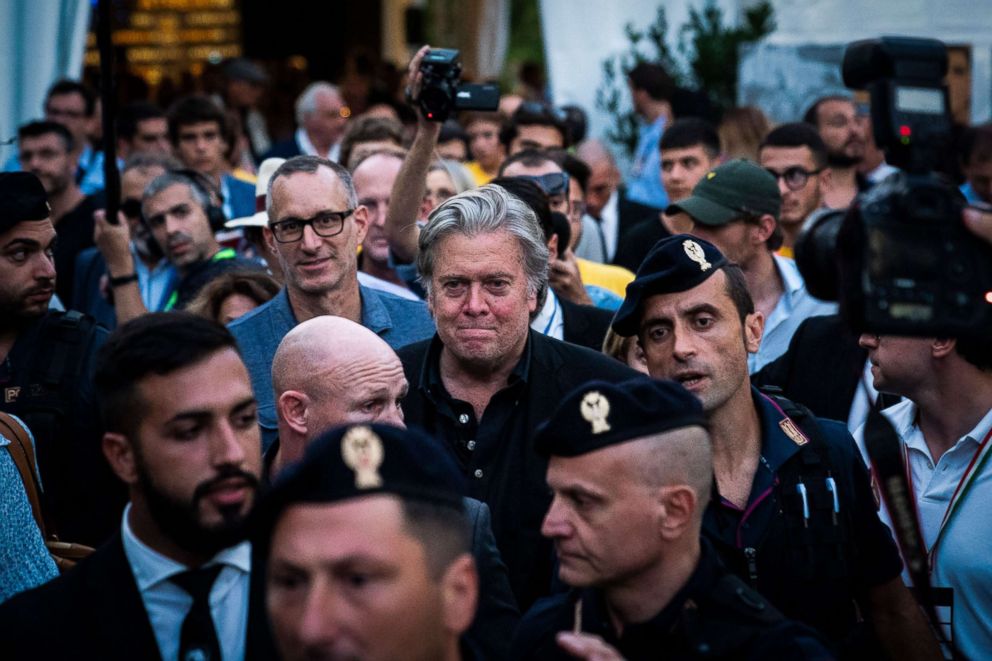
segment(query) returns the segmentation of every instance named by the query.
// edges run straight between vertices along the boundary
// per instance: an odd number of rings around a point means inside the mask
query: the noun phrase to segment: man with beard
[[[864,181],[860,178],[857,168],[864,158],[866,146],[865,123],[858,117],[854,101],[846,96],[827,96],[816,101],[805,114],[803,120],[817,129],[827,148],[827,161],[830,173],[829,184],[824,195],[824,205],[832,208],[839,209],[848,207],[864,186]]]
[[[100,351],[96,376],[101,412],[108,427],[103,439],[103,453],[116,474],[127,486],[131,497],[122,519],[119,534],[70,573],[5,603],[0,611],[0,630],[6,658],[207,659],[271,658],[259,601],[252,597],[250,544],[241,540],[241,526],[254,502],[261,462],[255,399],[233,337],[221,326],[186,313],[154,313],[120,327]]]
[[[91,375],[95,353],[106,337],[106,331],[78,312],[49,311],[56,280],[54,245],[56,238],[43,184],[32,173],[0,173],[0,410],[20,417],[33,432],[49,523],[64,540],[92,545],[100,544],[112,531],[125,498],[102,458],[98,444],[103,431],[96,415]]]

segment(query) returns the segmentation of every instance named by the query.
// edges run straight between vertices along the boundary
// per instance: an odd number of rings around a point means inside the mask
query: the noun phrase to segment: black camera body
[[[965,229],[961,216],[966,201],[957,189],[929,169],[939,151],[949,144],[951,122],[943,80],[948,61],[943,43],[930,39],[887,37],[852,43],[844,53],[843,72],[846,86],[870,90],[873,128],[877,144],[884,149],[887,162],[902,169],[857,198],[847,211],[822,215],[806,224],[796,244],[796,260],[810,293],[821,298],[840,298],[841,315],[855,331],[880,334],[952,337],[988,337],[992,330],[992,248]]]
[[[499,103],[499,87],[495,84],[465,84],[460,82],[462,70],[459,51],[455,49],[431,49],[423,58],[420,65],[422,84],[418,102],[425,119],[444,123],[454,110],[496,111]]]

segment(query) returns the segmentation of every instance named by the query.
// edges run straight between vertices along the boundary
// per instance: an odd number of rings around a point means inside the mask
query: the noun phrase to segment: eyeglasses
[[[538,185],[546,195],[550,196],[561,195],[567,195],[569,188],[569,178],[567,173],[562,172],[539,175],[520,175],[520,178],[532,181]]]
[[[297,241],[302,238],[305,226],[309,225],[317,236],[326,238],[336,236],[342,232],[345,219],[353,213],[355,209],[349,209],[344,211],[327,211],[319,213],[308,219],[290,218],[271,224],[270,228],[276,240],[281,243],[288,243]]]
[[[824,168],[820,168],[810,171],[798,166],[791,166],[780,172],[768,167],[763,168],[777,179],[782,179],[790,190],[797,191],[805,187],[810,177],[818,174],[822,172]]]

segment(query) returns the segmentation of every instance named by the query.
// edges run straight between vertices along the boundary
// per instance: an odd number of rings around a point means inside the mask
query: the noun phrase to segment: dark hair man
[[[809,109],[803,117],[803,121],[815,127],[819,133],[827,149],[827,159],[830,172],[830,184],[825,193],[824,200],[826,206],[838,209],[847,208],[863,187],[863,183],[858,174],[857,168],[864,158],[866,146],[865,123],[858,115],[854,101],[849,97],[833,95],[818,99]]]
[[[729,569],[747,580],[787,616],[815,627],[837,651],[866,654],[859,646],[858,624],[864,617],[889,655],[900,658],[936,656],[936,644],[916,603],[900,579],[901,562],[891,537],[877,516],[865,467],[844,424],[817,418],[783,398],[772,399],[750,386],[746,354],[758,351],[764,319],[755,310],[743,273],[709,242],[679,234],[659,242],[642,265],[614,322],[614,331],[623,336],[637,335],[652,377],[674,379],[700,399],[709,424],[717,491],[704,516],[703,533],[715,546]]]
[[[307,86],[296,100],[295,107],[296,122],[298,127],[293,137],[287,140],[275,143],[269,151],[264,155],[264,159],[276,157],[288,159],[300,155],[316,156],[335,162],[339,162],[341,140],[351,112],[336,86],[324,81],[316,81]]]
[[[794,261],[775,254],[782,242],[782,232],[778,224],[782,197],[774,177],[752,162],[739,159],[719,166],[708,172],[695,187],[692,196],[671,206],[667,214],[684,213],[693,221],[691,233],[716,245],[726,257],[742,269],[753,302],[763,321],[763,331],[760,348],[747,359],[752,373],[785,352],[795,330],[803,320],[809,317],[834,313],[838,306],[817,299],[808,294],[803,280]]]
[[[506,151],[499,138],[503,122],[502,116],[495,112],[469,112],[464,115],[461,120],[467,134],[471,159],[466,166],[475,179],[477,185],[484,185],[497,175],[499,167],[506,155]]]
[[[34,434],[36,453],[52,527],[65,540],[96,546],[111,534],[124,499],[98,448],[103,431],[96,410],[92,379],[94,355],[108,334],[90,319],[75,311],[66,313],[48,310],[57,282],[53,247],[57,236],[50,219],[51,213],[41,181],[31,173],[0,173],[0,394],[0,410],[19,416]]]
[[[962,192],[970,203],[979,202],[992,203],[992,123],[967,128],[962,137],[962,147],[960,157],[961,168],[966,180],[961,187]]]
[[[796,238],[804,222],[812,212],[823,206],[824,196],[830,185],[831,170],[827,166],[827,152],[825,144],[816,130],[806,123],[782,124],[769,132],[759,147],[759,164],[777,179],[782,202],[779,218],[779,223],[783,233],[783,244],[779,251],[782,256],[791,257]]]
[[[903,396],[907,399],[883,411],[899,436],[925,548],[931,560],[931,584],[937,588],[950,588],[952,597],[941,599],[937,606],[948,609],[943,634],[953,642],[961,658],[981,658],[992,645],[992,630],[988,625],[988,603],[985,595],[974,588],[989,581],[989,564],[976,558],[977,549],[987,549],[992,536],[987,507],[990,497],[990,465],[987,459],[992,440],[992,347],[987,339],[917,338],[865,334],[860,337],[860,345],[867,349],[875,388]],[[863,427],[854,433],[863,450],[865,431]],[[892,528],[891,516],[887,507],[882,512],[882,519]]]
[[[142,217],[156,243],[161,247],[178,276],[161,309],[166,310],[183,309],[207,283],[222,273],[236,269],[260,269],[257,263],[238,256],[233,249],[220,247],[214,235],[214,225],[210,215],[219,216],[219,211],[214,205],[205,182],[193,173],[178,171],[169,171],[153,179],[145,188],[142,199]],[[97,218],[101,232],[109,235],[105,254],[110,278],[108,283],[113,287],[118,324],[133,319],[148,311],[142,299],[134,258],[128,248],[128,233],[125,222],[112,227],[104,218]]]
[[[705,416],[698,400],[677,383],[640,378],[616,385],[594,380],[572,391],[537,433],[535,444],[541,454],[549,456],[548,481],[554,497],[542,525],[542,534],[554,540],[559,563],[559,578],[573,589],[539,601],[527,614],[518,631],[512,656],[516,659],[597,658],[655,658],[661,649],[674,658],[829,658],[813,632],[782,617],[765,599],[722,566],[712,545],[699,539],[703,514],[712,492],[712,460]]]
[[[259,509],[256,547],[267,566],[267,605],[273,633],[281,658],[290,661],[319,658],[460,660],[463,656],[462,634],[469,628],[476,610],[479,577],[469,549],[470,531],[464,508],[464,482],[452,460],[434,439],[415,432],[377,424],[353,424],[332,430],[312,443],[302,461],[282,474]],[[472,659],[477,650],[465,651]]]
[[[509,157],[523,150],[563,149],[570,146],[570,138],[563,113],[546,104],[535,102],[523,102],[503,126],[500,132],[500,141]]]
[[[77,168],[73,135],[61,124],[50,121],[38,121],[21,126],[18,131],[19,161],[24,171],[32,173],[42,182],[51,208],[51,219],[59,238],[55,248],[55,259],[56,269],[60,276],[57,283],[57,292],[63,304],[68,304],[72,299],[74,281],[74,266],[77,253],[93,245],[93,213],[96,209],[96,201],[82,191],[76,181],[75,174]]]
[[[120,110],[116,123],[118,143],[118,157],[125,159],[140,153],[154,153],[168,156],[172,154],[172,145],[170,141],[167,116],[162,109],[148,102],[139,101],[129,104]]]
[[[671,123],[661,138],[660,145],[661,154],[660,161],[661,181],[670,204],[676,203],[686,198],[704,175],[720,163],[721,149],[719,135],[713,124],[698,118],[684,118]],[[614,262],[632,271],[636,270],[652,246],[659,240],[680,230],[685,231],[689,226],[671,215],[667,210],[663,212],[653,212],[628,232],[617,248]]]
[[[577,383],[593,377],[619,381],[634,374],[627,367],[597,352],[558,341],[530,331],[530,319],[545,301],[548,255],[546,239],[530,208],[498,186],[489,185],[452,197],[436,209],[419,237],[418,269],[438,331],[434,338],[399,350],[411,391],[403,405],[407,424],[419,425],[444,441],[471,482],[470,495],[487,503],[493,511],[493,527],[518,603],[524,609],[545,592],[550,580],[550,548],[536,534],[548,500],[544,479],[546,464],[525,441],[537,423],[547,417],[561,396]]]
[[[249,543],[242,541],[242,525],[254,501],[260,469],[259,436],[250,381],[230,333],[214,323],[185,313],[155,313],[121,326],[101,349],[96,377],[101,411],[107,426],[102,451],[116,474],[127,486],[131,497],[120,524],[120,533],[68,574],[3,604],[1,625],[6,653],[13,659],[82,657],[120,659],[155,658],[171,659],[269,658],[266,625],[257,619],[259,594],[250,589],[251,563]]]
[[[341,316],[370,328],[395,348],[430,336],[435,328],[424,302],[409,300],[361,285],[358,279],[357,248],[365,238],[370,220],[368,207],[360,204],[350,174],[340,165],[313,156],[298,156],[283,162],[270,178],[266,202],[268,224],[264,231],[266,240],[280,261],[286,285],[276,297],[230,324],[242,349],[259,403],[259,419],[266,449],[277,434],[277,417],[272,385],[271,363],[280,341],[298,323],[325,314]]]
[[[397,120],[392,118],[366,115],[358,117],[348,123],[340,144],[340,156],[339,163],[353,172],[360,162],[370,155],[379,151],[393,150],[402,157],[403,139],[403,125]]]
[[[219,190],[224,217],[229,219],[247,216],[254,213],[255,199],[254,187],[249,183],[236,178],[230,172],[230,166],[225,157],[230,147],[229,140],[230,131],[224,111],[206,96],[188,96],[178,100],[168,110],[169,135],[175,154],[186,167],[204,174]]]
[[[659,144],[665,129],[674,119],[671,102],[675,89],[674,82],[666,70],[660,64],[641,62],[628,72],[627,77],[634,110],[643,120],[634,154],[634,163],[627,181],[627,191],[630,199],[658,210],[664,210],[671,201],[667,196],[659,178],[660,167]]]
[[[289,332],[280,344],[273,361],[273,379],[279,415],[279,438],[266,454],[265,460],[275,473],[303,456],[306,449],[323,431],[342,424],[375,423],[405,428],[401,403],[409,388],[401,362],[389,345],[369,329],[341,317],[321,316],[302,323]],[[504,658],[519,617],[509,585],[506,568],[501,559],[492,532],[489,508],[477,500],[465,498],[464,507],[472,529],[471,549],[480,572],[480,596],[477,616],[467,636],[486,658]],[[328,337],[336,338],[333,344],[325,341]]]

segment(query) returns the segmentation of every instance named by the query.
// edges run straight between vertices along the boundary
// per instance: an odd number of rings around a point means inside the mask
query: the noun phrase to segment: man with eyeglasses
[[[830,183],[825,192],[825,204],[831,208],[839,209],[848,207],[859,192],[865,188],[867,182],[858,174],[858,166],[864,160],[866,147],[865,123],[858,115],[854,101],[848,97],[834,95],[818,99],[804,115],[803,121],[817,129],[826,146],[828,166],[831,172]]]
[[[775,177],[759,166],[743,159],[736,159],[708,171],[693,190],[691,197],[670,206],[665,212],[669,215],[683,213],[694,223],[691,233],[712,243],[730,260],[742,268],[756,310],[764,318],[764,329],[758,351],[748,354],[748,372],[753,373],[786,351],[793,333],[805,318],[836,313],[837,306],[812,297],[806,290],[804,281],[793,260],[774,254],[782,242],[782,231],[778,222],[782,201]]]
[[[764,169],[777,178],[779,191],[782,197],[782,204],[779,221],[783,234],[783,243],[778,254],[792,258],[795,241],[807,217],[814,211],[824,206],[824,196],[831,184],[831,171],[827,166],[827,149],[820,135],[806,123],[788,123],[773,129],[765,138],[759,148],[759,162]]]
[[[395,349],[434,335],[434,325],[425,303],[406,299],[360,285],[358,278],[358,248],[368,232],[369,208],[359,204],[350,173],[340,165],[315,156],[299,156],[287,160],[271,176],[266,203],[269,221],[264,236],[281,262],[286,285],[275,298],[232,323],[230,328],[242,350],[259,404],[259,423],[262,429],[264,449],[278,436],[276,409],[271,370],[272,360],[282,338],[299,323],[321,315],[333,315],[347,318],[374,331]]]
[[[99,230],[95,234],[96,246],[82,251],[76,259],[75,284],[71,308],[91,315],[107,328],[113,330],[117,324],[113,292],[108,279],[106,255],[125,250],[131,253],[138,289],[145,307],[151,312],[163,309],[169,294],[175,286],[178,275],[174,266],[170,263],[142,220],[141,209],[143,192],[149,183],[167,171],[179,167],[178,161],[169,156],[156,153],[136,153],[127,159],[121,174],[121,198],[120,210],[127,232],[103,231],[107,224],[98,221]],[[97,217],[102,221],[105,217],[101,210]]]

